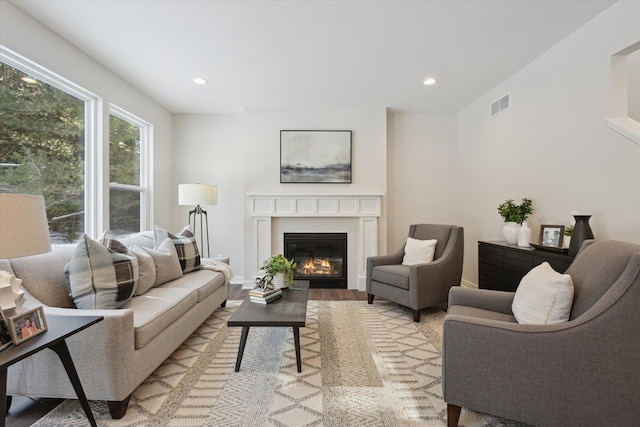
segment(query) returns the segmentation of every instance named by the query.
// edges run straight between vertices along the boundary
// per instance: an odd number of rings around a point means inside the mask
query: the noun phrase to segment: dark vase
[[[568,253],[571,256],[575,256],[579,251],[581,247],[583,242],[588,239],[593,239],[594,237],[592,230],[589,224],[589,220],[592,215],[574,215],[575,221],[576,221],[573,232],[571,236],[570,245]]]

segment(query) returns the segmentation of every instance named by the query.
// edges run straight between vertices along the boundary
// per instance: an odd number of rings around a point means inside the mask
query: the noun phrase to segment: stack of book
[[[250,301],[252,302],[266,304],[277,299],[283,295],[281,289],[265,289],[257,288],[249,291]]]

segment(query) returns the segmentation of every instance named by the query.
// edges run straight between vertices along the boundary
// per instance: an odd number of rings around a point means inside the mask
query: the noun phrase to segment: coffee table
[[[251,302],[248,297],[232,315],[227,322],[229,327],[243,327],[235,368],[235,372],[239,371],[250,327],[292,327],[296,354],[297,371],[301,373],[301,362],[299,328],[305,326],[308,296],[309,281],[294,281],[294,289],[283,289],[282,297],[265,305]]]
[[[18,345],[6,349],[0,352],[0,427],[4,427],[7,404],[6,384],[8,367],[40,351],[48,348],[56,352],[60,358],[91,426],[95,427],[96,423],[83,389],[65,340],[69,337],[103,320],[103,316],[51,316],[46,317],[47,331]]]

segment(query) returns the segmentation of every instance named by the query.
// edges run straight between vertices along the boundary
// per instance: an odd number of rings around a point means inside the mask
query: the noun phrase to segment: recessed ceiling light
[[[193,79],[194,83],[201,85],[207,84],[207,80],[201,77],[197,77]]]
[[[423,83],[425,84],[423,85],[429,86],[433,85],[437,82],[435,78],[429,77],[425,79]]]

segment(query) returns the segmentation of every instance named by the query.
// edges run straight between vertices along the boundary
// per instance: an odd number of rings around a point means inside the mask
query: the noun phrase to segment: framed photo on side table
[[[564,231],[564,225],[541,225],[540,234],[540,246],[562,248],[563,243]]]
[[[47,326],[42,306],[40,306],[14,316],[10,317],[8,326],[14,343],[17,345],[46,331],[47,330]]]

